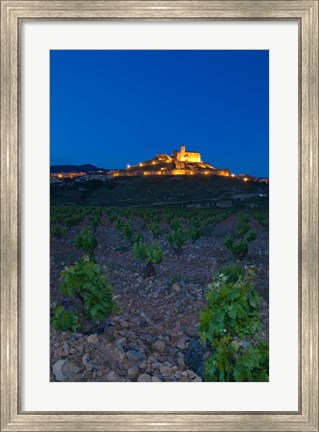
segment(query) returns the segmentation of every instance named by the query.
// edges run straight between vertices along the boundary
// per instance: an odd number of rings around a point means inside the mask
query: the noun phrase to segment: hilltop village
[[[206,162],[202,161],[200,152],[186,150],[185,145],[181,145],[180,151],[174,150],[171,155],[159,153],[153,158],[135,165],[127,165],[125,169],[107,170],[92,167],[88,170],[84,168],[89,166],[77,167],[73,167],[73,171],[59,166],[59,170],[51,168],[51,183],[61,182],[66,179],[70,179],[76,181],[83,181],[96,180],[105,181],[113,178],[120,177],[147,176],[197,176],[195,175],[232,177],[246,181],[268,183],[268,178],[259,178],[246,174],[241,174],[237,175],[233,173],[227,168],[217,168]]]
[[[188,175],[203,174],[207,175],[211,174],[216,175],[222,175],[227,176],[231,175],[229,169],[218,169],[207,163],[202,161],[200,153],[191,151],[186,151],[186,147],[182,145],[179,152],[176,150],[170,155],[158,153],[155,157],[147,161],[138,164],[134,166],[127,166],[126,170],[119,170],[114,173],[115,176],[124,175]]]

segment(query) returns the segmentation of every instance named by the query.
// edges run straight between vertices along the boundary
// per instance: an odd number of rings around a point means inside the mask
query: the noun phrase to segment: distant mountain
[[[104,170],[104,168],[99,168],[93,165],[89,164],[84,164],[86,165],[54,165],[50,166],[50,173],[56,173],[77,172],[84,172],[95,171]]]

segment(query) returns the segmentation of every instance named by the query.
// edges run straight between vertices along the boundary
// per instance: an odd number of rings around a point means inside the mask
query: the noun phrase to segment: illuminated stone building
[[[180,151],[181,152],[177,152],[176,159],[177,161],[184,162],[190,162],[197,163],[201,162],[201,157],[200,153],[196,152],[186,151],[186,149],[185,145],[182,145]]]
[[[229,176],[231,172],[227,169],[219,169],[201,160],[201,155],[199,152],[187,151],[185,145],[181,145],[180,151],[176,150],[170,155],[159,153],[153,158],[147,161],[141,162],[136,165],[132,166],[128,164],[126,170],[116,170],[113,174],[114,177],[121,176],[140,176],[171,175],[175,176],[180,175],[210,175]]]

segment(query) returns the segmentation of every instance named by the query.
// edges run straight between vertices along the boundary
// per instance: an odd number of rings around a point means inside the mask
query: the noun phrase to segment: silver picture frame
[[[318,431],[318,269],[319,241],[318,218],[318,6],[318,0],[268,1],[264,0],[234,1],[188,0],[184,1],[96,0],[89,1],[5,0],[1,2],[1,431],[188,431]],[[115,20],[121,20],[252,20],[256,21],[291,20],[298,22],[299,32],[299,245],[299,407],[297,412],[150,412],[119,412],[115,413],[77,412],[21,412],[21,384],[20,333],[21,327],[20,304],[21,283],[20,270],[21,253],[20,202],[21,183],[20,166],[21,143],[20,136],[20,28],[23,20]]]

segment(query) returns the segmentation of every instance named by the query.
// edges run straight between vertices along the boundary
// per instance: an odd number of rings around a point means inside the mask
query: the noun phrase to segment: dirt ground
[[[198,338],[199,311],[206,306],[205,291],[207,286],[216,270],[233,262],[233,258],[224,245],[225,236],[234,232],[238,224],[238,216],[233,214],[219,224],[205,228],[202,238],[194,242],[187,240],[180,255],[174,252],[164,237],[157,239],[164,252],[163,262],[156,266],[156,276],[145,278],[144,273],[145,264],[133,256],[131,245],[103,214],[96,230],[98,245],[94,253],[97,263],[104,266],[107,278],[112,287],[114,296],[120,307],[120,312],[97,326],[93,324],[80,333],[62,332],[51,329],[51,381],[203,381],[203,364],[209,353]],[[261,316],[263,328],[261,334],[263,338],[268,339],[268,254],[269,248],[268,230],[262,227],[255,219],[251,218],[250,224],[257,234],[257,239],[249,243],[249,252],[242,262],[243,266],[253,266],[256,274],[255,286],[262,298]],[[61,272],[69,265],[81,257],[82,253],[74,248],[74,240],[76,236],[86,224],[86,220],[74,227],[60,239],[54,238],[51,241],[51,307],[58,303],[68,306],[72,305],[72,299],[63,296],[59,289]],[[144,232],[145,239],[153,240],[152,233]],[[140,229],[139,221],[135,219],[133,226]]]

